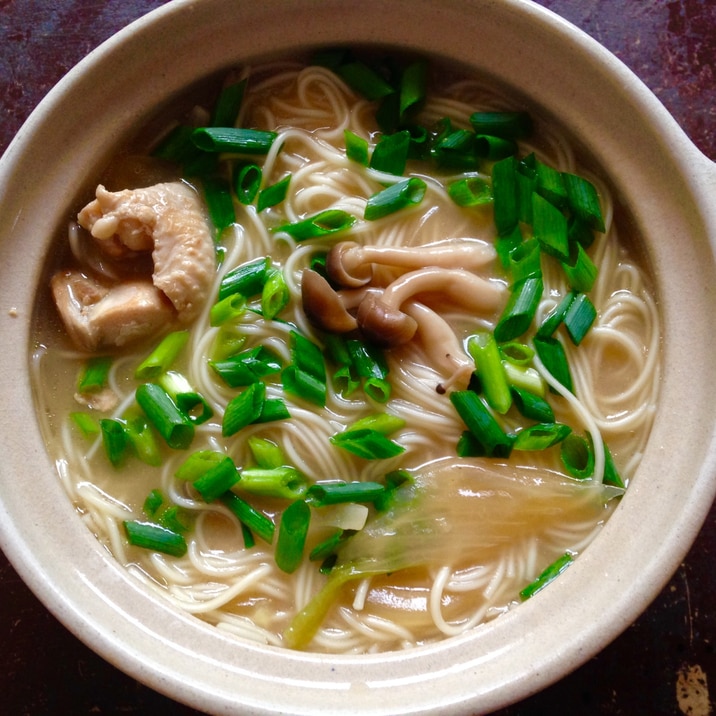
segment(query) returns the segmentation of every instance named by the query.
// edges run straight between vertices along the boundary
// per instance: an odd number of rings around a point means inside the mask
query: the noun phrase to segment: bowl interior
[[[6,447],[0,489],[3,548],[30,586],[61,620],[107,659],[158,690],[210,712],[223,712],[240,704],[249,712],[313,713],[324,707],[334,713],[419,713],[452,707],[452,713],[485,712],[528,695],[575,668],[617,635],[644,609],[675,569],[702,523],[715,491],[714,408],[702,386],[714,384],[716,369],[711,360],[716,341],[709,328],[716,284],[713,249],[714,217],[703,210],[703,162],[676,124],[643,85],[611,55],[571,26],[530,2],[474,0],[367,1],[350,7],[339,1],[274,0],[238,6],[233,0],[179,0],[151,14],[116,36],[74,69],[38,108],[5,154],[0,171],[0,262],[4,340],[0,376],[8,407],[3,414]],[[242,644],[155,599],[125,574],[81,524],[60,485],[35,425],[27,366],[30,318],[50,239],[79,194],[117,146],[155,113],[157,106],[203,78],[256,57],[323,45],[376,43],[433,54],[490,75],[562,123],[606,171],[642,232],[655,281],[664,334],[661,397],[647,453],[621,505],[593,545],[552,587],[518,609],[477,630],[430,647],[372,657],[326,657]]]

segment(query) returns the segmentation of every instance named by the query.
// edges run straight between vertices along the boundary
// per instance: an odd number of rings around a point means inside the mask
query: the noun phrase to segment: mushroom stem
[[[403,307],[404,312],[417,322],[417,333],[429,360],[429,364],[441,372],[450,376],[448,380],[440,383],[440,389],[444,391],[450,386],[458,382],[466,384],[475,366],[448,322],[437,313],[422,303],[410,300]]]
[[[451,239],[439,242],[415,247],[363,246],[354,242],[342,242],[331,248],[326,261],[326,268],[331,279],[342,286],[357,287],[369,283],[373,277],[373,264],[410,269],[417,269],[425,267],[434,267],[476,270],[491,262],[497,256],[494,247],[483,241],[475,239]]]
[[[393,308],[398,308],[410,297],[425,293],[437,293],[443,298],[456,303],[467,309],[480,311],[496,309],[502,302],[504,294],[504,284],[486,280],[466,270],[456,269],[451,270],[437,267],[429,267],[407,273],[397,279],[384,290],[382,297],[382,301]]]

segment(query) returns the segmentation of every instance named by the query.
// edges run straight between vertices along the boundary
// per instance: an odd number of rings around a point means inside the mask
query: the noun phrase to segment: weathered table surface
[[[604,651],[563,680],[532,697],[500,712],[503,716],[550,714],[689,714],[701,716],[714,712],[716,685],[716,607],[716,507],[712,510],[695,544],[668,585],[642,617]],[[9,715],[151,713],[195,714],[194,710],[178,704],[129,678],[89,650],[64,628],[29,591],[0,552],[0,711]],[[657,95],[697,145],[710,158],[716,160],[716,3],[706,0],[540,0],[542,4],[585,30],[631,67]],[[157,0],[0,0],[0,148],[2,152],[31,110],[61,76],[94,47],[129,22],[163,3]]]

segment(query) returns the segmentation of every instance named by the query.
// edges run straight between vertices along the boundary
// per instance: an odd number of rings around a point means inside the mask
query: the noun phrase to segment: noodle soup
[[[579,557],[614,509],[641,457],[655,409],[659,367],[659,321],[646,273],[635,257],[604,178],[582,165],[571,141],[538,117],[527,132],[525,113],[487,83],[405,61],[402,77],[426,75],[426,98],[406,91],[398,125],[386,128],[392,93],[369,99],[358,89],[365,66],[350,59],[332,65],[271,61],[227,79],[227,95],[243,95],[234,125],[254,130],[249,148],[224,145],[213,106],[196,106],[145,156],[117,157],[70,228],[70,254],[54,269],[53,294],[63,320],[39,310],[32,363],[38,409],[50,451],[82,519],[120,563],[161,596],[223,630],[262,643],[332,653],[366,653],[407,648],[461,633],[518,605]],[[539,176],[596,190],[600,212],[544,199]],[[503,186],[533,183],[514,220],[504,219]],[[488,134],[474,125],[480,112],[517,121],[518,128]],[[570,232],[567,256],[549,242],[545,213]],[[167,147],[188,128],[193,137],[191,157]],[[173,341],[177,351],[171,362],[146,363]],[[228,185],[231,198],[229,219],[219,211]],[[539,287],[528,302],[524,287]]]

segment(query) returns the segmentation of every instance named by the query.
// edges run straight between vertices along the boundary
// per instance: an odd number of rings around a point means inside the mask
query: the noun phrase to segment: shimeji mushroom
[[[403,303],[415,296],[423,296],[426,303],[436,300],[441,303],[452,303],[471,311],[481,312],[494,310],[502,304],[505,288],[501,282],[487,280],[463,269],[448,269],[429,266],[402,275],[380,293],[368,293],[359,305],[356,317],[357,323],[366,339],[382,347],[392,347],[410,341],[418,328],[416,320],[402,310]]]
[[[491,245],[477,239],[451,239],[417,247],[363,246],[354,242],[347,241],[336,244],[329,252],[326,259],[326,271],[331,280],[340,286],[351,287],[358,287],[369,284],[373,278],[375,265],[400,268],[411,270],[427,267],[436,267],[475,270],[483,267],[492,261],[497,254]]]

